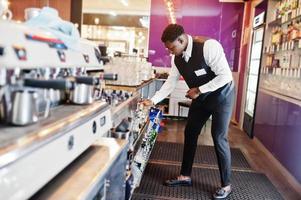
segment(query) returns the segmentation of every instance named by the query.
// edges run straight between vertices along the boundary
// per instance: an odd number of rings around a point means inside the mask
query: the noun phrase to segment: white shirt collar
[[[187,46],[186,51],[183,51],[182,56],[186,62],[188,62],[190,57],[191,57],[193,42],[192,36],[191,36],[187,34],[188,39],[188,43]]]

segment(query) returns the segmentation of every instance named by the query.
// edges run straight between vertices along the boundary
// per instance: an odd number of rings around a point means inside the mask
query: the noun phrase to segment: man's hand
[[[148,99],[145,99],[143,100],[139,103],[143,103],[141,104],[148,107],[153,106],[154,106],[154,104],[152,100]]]
[[[185,96],[186,97],[192,99],[196,99],[201,93],[199,89],[200,88],[192,88],[188,90]]]

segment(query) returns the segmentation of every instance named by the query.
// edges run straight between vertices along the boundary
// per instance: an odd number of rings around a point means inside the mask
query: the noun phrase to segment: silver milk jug
[[[13,93],[13,100],[11,118],[11,123],[15,125],[25,125],[37,122],[38,120],[38,96],[37,92],[29,90],[18,90]]]
[[[94,86],[92,85],[77,83],[79,84],[75,84],[74,90],[71,91],[71,95],[70,97],[72,102],[76,104],[89,104],[93,103],[94,99]]]

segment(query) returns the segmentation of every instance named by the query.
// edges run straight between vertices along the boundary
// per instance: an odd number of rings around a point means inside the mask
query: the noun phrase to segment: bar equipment
[[[30,124],[38,121],[38,112],[37,103],[38,95],[35,91],[27,90],[14,91],[12,108],[11,121],[14,124],[19,125],[23,125]]]
[[[99,100],[101,78],[90,77],[85,71],[90,68],[104,69],[99,58],[99,52],[92,42],[80,40],[79,50],[70,49],[59,39],[49,32],[9,21],[0,20],[0,138],[0,181],[0,189],[1,199],[28,199],[73,161],[96,141],[100,141],[109,131],[112,125],[109,103]],[[70,99],[70,93],[74,93],[73,98]],[[79,99],[86,95],[87,99]],[[31,180],[36,177],[34,181]]]
[[[39,8],[27,8],[25,9],[25,13],[24,17],[26,21],[30,19],[39,15],[40,14],[40,10],[42,9]]]

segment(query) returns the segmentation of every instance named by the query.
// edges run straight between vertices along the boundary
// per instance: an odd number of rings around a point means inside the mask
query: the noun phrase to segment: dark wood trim
[[[82,8],[83,6],[83,0],[71,0],[71,17],[70,21],[75,24],[78,24],[78,29],[80,32],[81,34],[81,27],[83,20]]]

